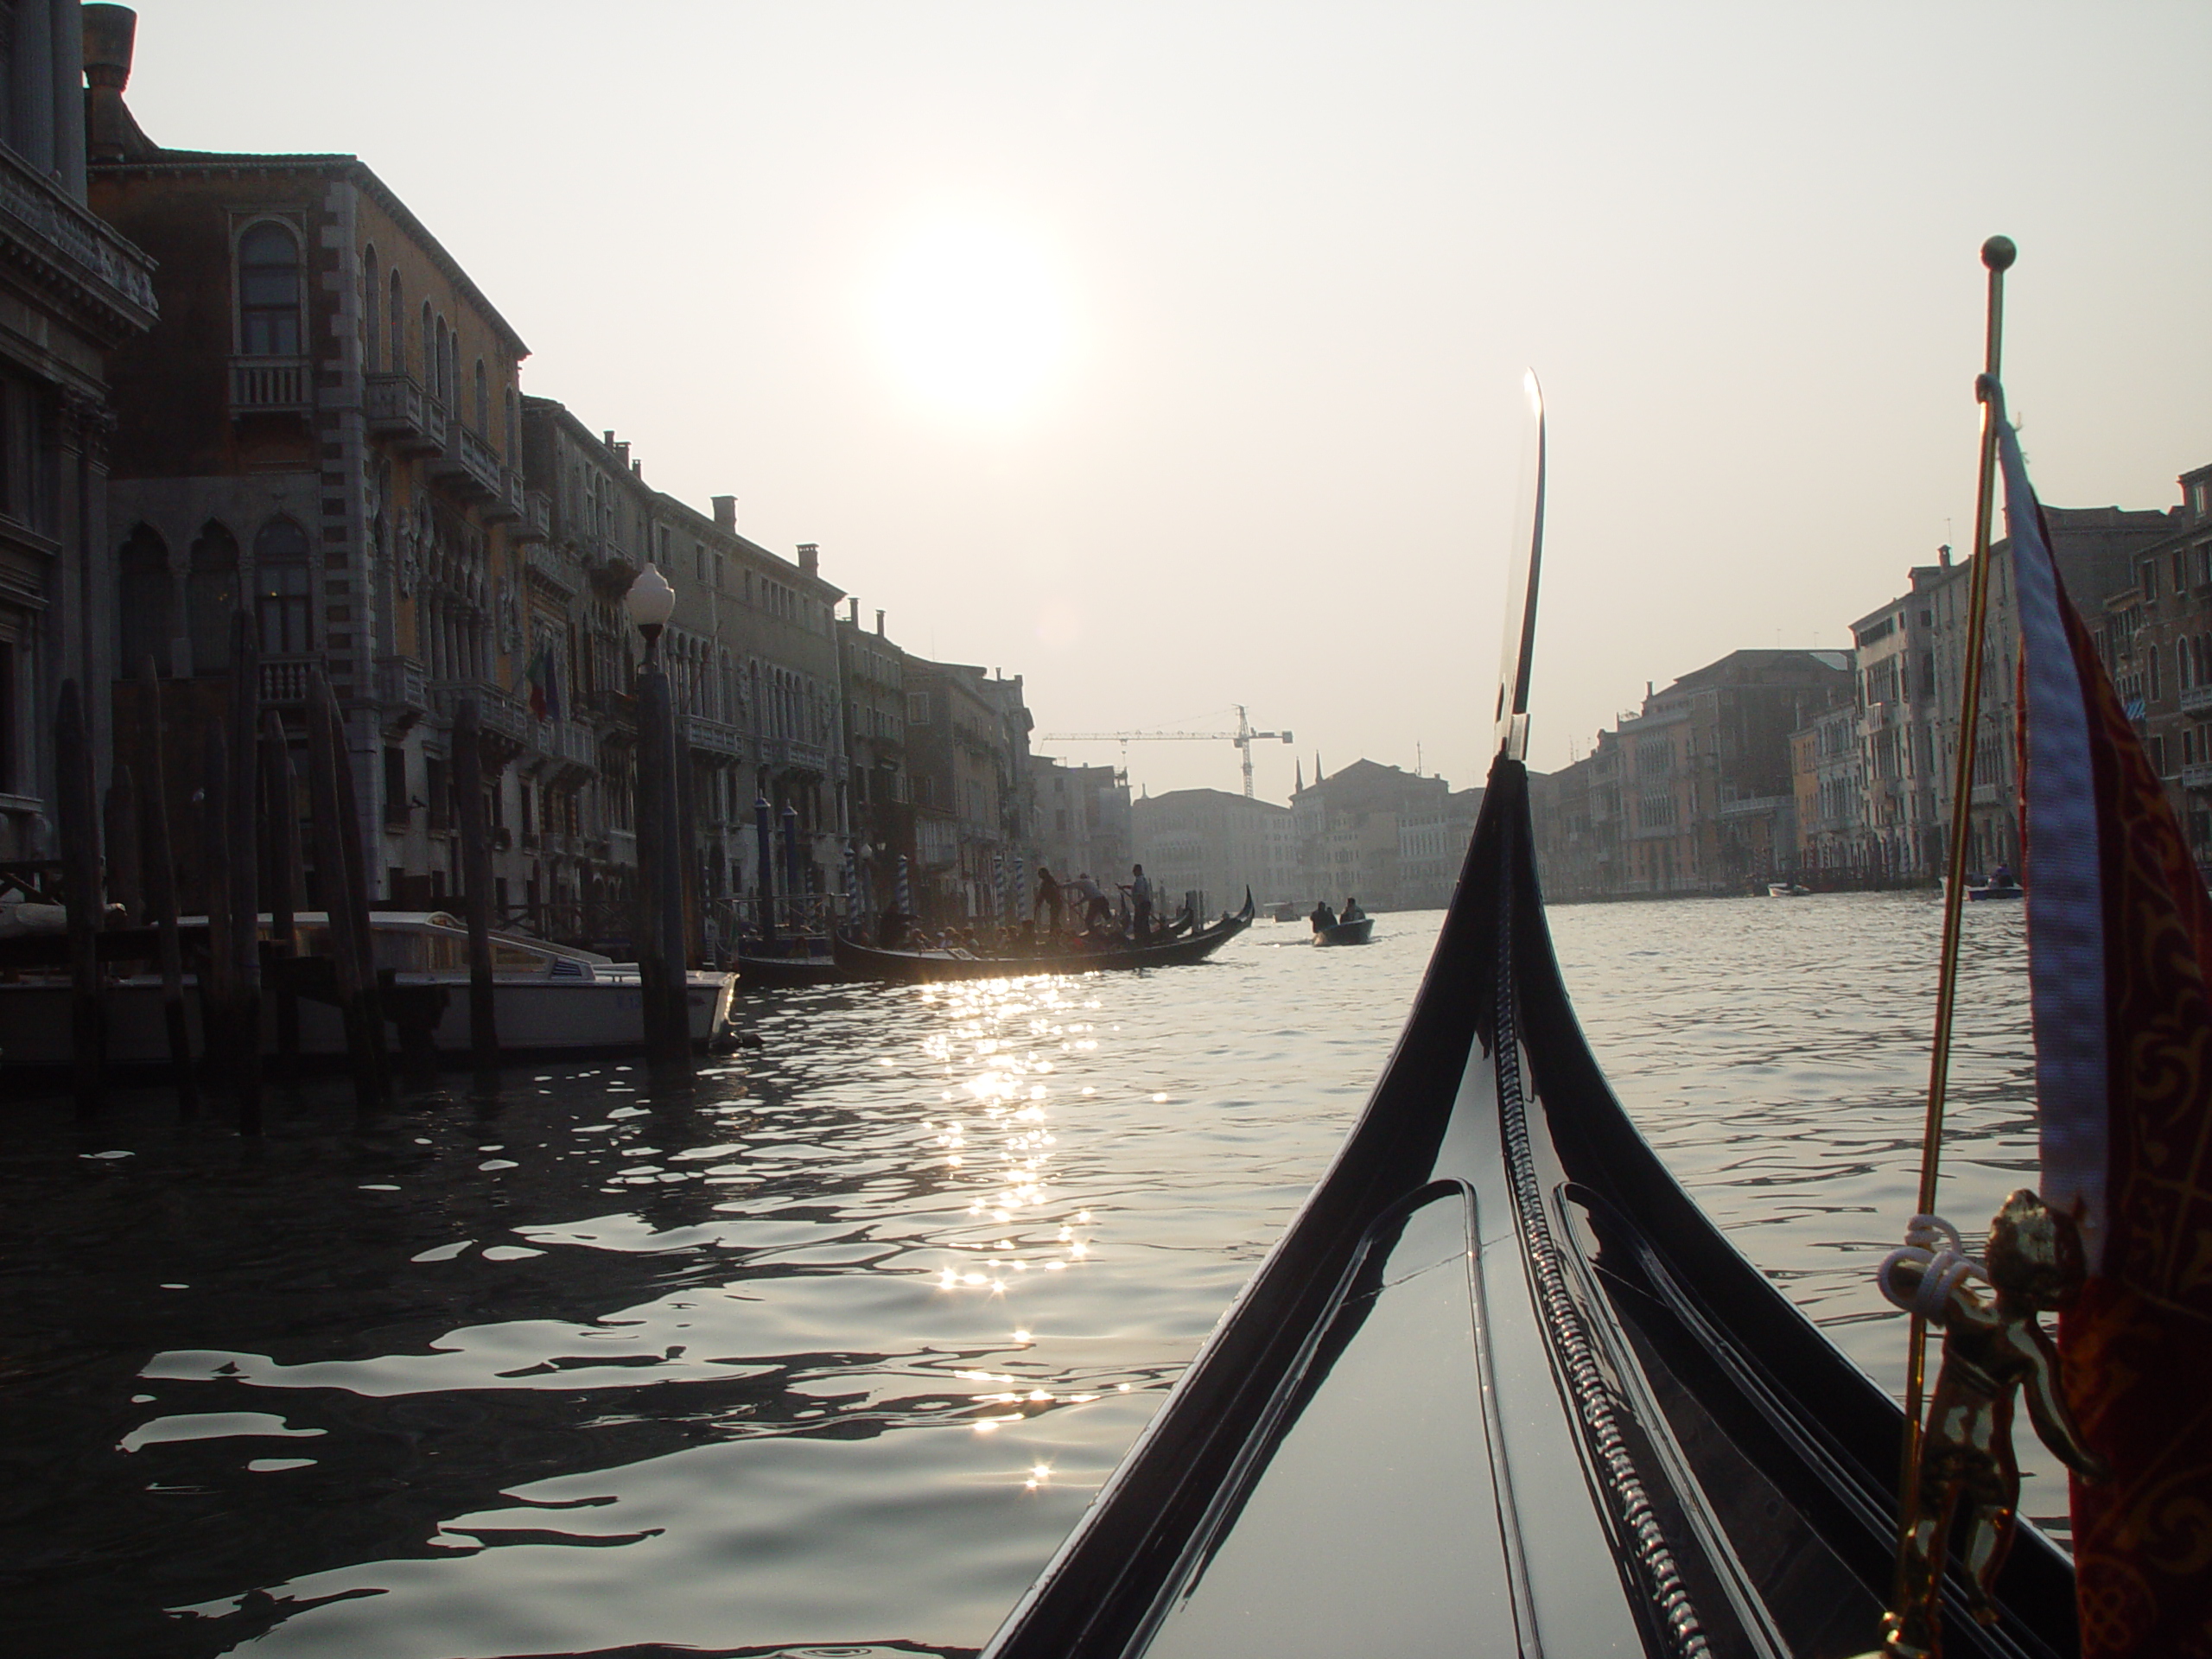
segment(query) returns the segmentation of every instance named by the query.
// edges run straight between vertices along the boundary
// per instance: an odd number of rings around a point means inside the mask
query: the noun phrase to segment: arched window
[[[234,537],[225,526],[209,520],[192,545],[186,585],[187,619],[193,672],[195,676],[219,675],[228,672],[231,619],[238,607],[238,549]]]
[[[256,604],[261,652],[273,656],[298,656],[310,650],[308,542],[303,529],[289,518],[277,518],[264,524],[255,538]]]
[[[363,365],[365,372],[375,372],[380,368],[382,298],[377,254],[372,244],[365,249],[363,289],[364,353]]]
[[[118,671],[122,677],[135,678],[143,660],[150,656],[161,677],[167,677],[172,670],[171,641],[175,632],[173,583],[165,542],[149,526],[138,524],[122,544],[118,563],[118,607],[120,614],[120,654]]]
[[[488,439],[491,434],[488,377],[484,361],[480,358],[475,361],[474,372],[475,425],[479,434]]]
[[[407,370],[405,336],[405,315],[401,273],[395,268],[390,272],[388,308],[389,368],[393,373],[405,373]]]
[[[518,401],[514,388],[509,385],[505,391],[505,459],[509,466],[518,468],[521,465]]]
[[[301,286],[298,244],[289,226],[265,220],[248,230],[238,244],[239,351],[246,356],[294,356],[299,354]]]
[[[455,368],[457,338],[441,316],[438,322],[440,349],[438,371],[442,400],[457,413],[457,382]]]
[[[422,380],[424,391],[434,399],[438,396],[436,381],[437,360],[433,332],[433,314],[430,303],[426,298],[421,308],[419,342],[423,356]]]

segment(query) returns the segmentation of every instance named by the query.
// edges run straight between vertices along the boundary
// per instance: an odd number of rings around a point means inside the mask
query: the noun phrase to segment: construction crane
[[[1258,741],[1278,740],[1287,746],[1294,741],[1294,734],[1287,728],[1279,732],[1253,730],[1244,705],[1235,705],[1239,717],[1238,729],[1234,732],[1147,731],[1044,734],[1038,741],[1046,742],[1116,741],[1122,746],[1122,770],[1127,772],[1128,743],[1137,741],[1230,741],[1241,750],[1244,797],[1255,798],[1252,745]]]

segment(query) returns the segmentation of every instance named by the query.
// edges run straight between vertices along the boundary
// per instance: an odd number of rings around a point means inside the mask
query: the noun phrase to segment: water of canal
[[[604,1064],[513,1071],[496,1104],[437,1096],[359,1127],[342,1084],[291,1098],[262,1143],[177,1125],[149,1097],[80,1130],[60,1105],[12,1107],[0,1129],[0,1622],[17,1655],[340,1656],[349,1659],[506,1659],[510,1655],[962,1652],[978,1647],[1064,1535],[1327,1162],[1395,1039],[1440,917],[1384,915],[1368,950],[1314,951],[1296,926],[1258,925],[1211,965],[1153,974],[929,988],[840,988],[748,1001],[762,1044],[677,1107],[647,1097],[639,1071]],[[1630,1109],[1713,1214],[1862,1367],[1895,1386],[1903,1338],[1868,1275],[1911,1207],[1939,908],[1924,894],[1555,909],[1557,945],[1588,1033]],[[1970,906],[1945,1210],[1972,1232],[2034,1168],[2020,913]],[[2063,1513],[2065,1490],[2034,1447],[2027,1511]]]

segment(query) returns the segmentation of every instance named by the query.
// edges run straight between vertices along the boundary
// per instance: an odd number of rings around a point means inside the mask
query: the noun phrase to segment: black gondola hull
[[[1848,1655],[1874,1648],[1890,1567],[1901,1414],[1699,1211],[1620,1109],[1581,1037],[1551,950],[1529,847],[1525,770],[1501,760],[1414,1009],[1366,1109],[1327,1173],[1077,1529],[993,1641],[996,1656],[1387,1651]],[[1955,1611],[1948,1638],[1953,1655],[2056,1656],[2073,1653],[2071,1567],[2047,1540],[2024,1528],[2000,1587],[2005,1624],[1986,1630]],[[1457,1210],[1465,1247],[1440,1245]],[[1414,1227],[1427,1239],[1400,1264]]]

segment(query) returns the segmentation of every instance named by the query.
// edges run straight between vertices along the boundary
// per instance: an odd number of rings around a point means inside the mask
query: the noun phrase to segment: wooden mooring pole
[[[125,925],[139,926],[144,915],[144,894],[141,874],[139,812],[133,772],[128,764],[118,760],[104,802],[104,849],[105,855],[107,899],[123,908]]]
[[[232,1056],[241,1134],[258,1135],[262,1128],[262,1064],[258,810],[259,663],[251,617],[241,611],[233,614],[229,747],[234,760],[231,770],[226,840],[231,907]]]
[[[289,962],[299,955],[298,912],[305,906],[302,849],[300,828],[298,781],[287,735],[277,711],[264,710],[261,749],[265,817],[269,836],[272,948],[276,957]],[[283,1073],[288,1081],[297,1077],[300,1039],[297,990],[288,974],[280,980],[276,990],[277,1049]]]
[[[368,1058],[378,1100],[388,1102],[392,1096],[390,1054],[379,974],[375,960],[365,849],[353,767],[346,748],[343,716],[326,679],[321,688],[332,738],[345,874],[344,893],[351,917],[351,932],[369,1039]]]
[[[318,893],[327,915],[326,935],[344,1027],[357,1104],[365,1113],[382,1103],[381,1070],[372,1061],[384,1045],[381,1027],[372,1030],[361,980],[361,957],[355,944],[346,845],[350,828],[342,816],[339,770],[346,764],[339,750],[338,726],[327,682],[316,670],[307,710],[310,796]]]
[[[81,1116],[97,1112],[105,1102],[104,1033],[97,940],[103,910],[99,865],[99,826],[92,764],[82,696],[77,682],[71,677],[61,683],[56,718],[57,825],[63,871],[67,945],[71,975],[72,1080],[76,1109]]]
[[[230,862],[225,850],[224,834],[229,794],[229,760],[225,723],[211,719],[203,730],[201,779],[198,817],[200,861],[207,923],[207,943],[199,976],[203,1056],[209,1071],[234,1073],[235,1067],[232,976],[235,952],[231,936],[233,913],[230,898]]]
[[[491,860],[485,809],[485,786],[479,704],[472,696],[456,706],[453,730],[453,782],[461,844],[464,908],[470,976],[469,1003],[472,1058],[480,1088],[496,1085],[499,1059],[490,938]]]
[[[142,850],[148,900],[157,932],[157,960],[162,984],[163,1014],[181,1116],[188,1118],[196,1114],[198,1101],[188,1018],[184,1001],[175,862],[170,832],[160,683],[156,662],[149,656],[139,665],[142,736],[141,765],[144,773]]]

